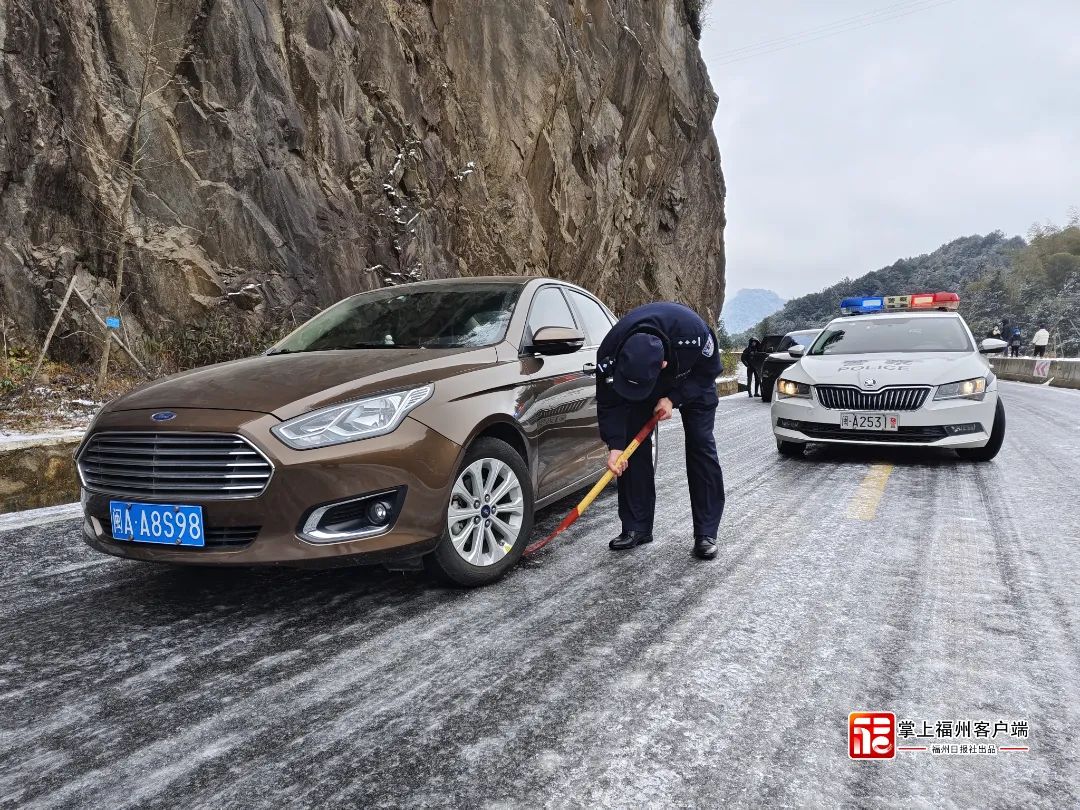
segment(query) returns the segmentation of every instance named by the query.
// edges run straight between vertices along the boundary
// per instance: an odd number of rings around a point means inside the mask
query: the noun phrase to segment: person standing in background
[[[1044,324],[1041,323],[1032,340],[1033,356],[1038,358],[1045,357],[1047,346],[1049,342],[1049,332]]]
[[[1021,331],[1018,326],[1012,328],[1009,345],[1011,357],[1019,357],[1022,343]]]
[[[753,358],[756,353],[760,351],[760,342],[755,338],[750,338],[747,346],[741,354],[740,360],[746,368],[747,372],[747,389],[748,395],[752,398],[760,395],[760,380],[753,364]]]

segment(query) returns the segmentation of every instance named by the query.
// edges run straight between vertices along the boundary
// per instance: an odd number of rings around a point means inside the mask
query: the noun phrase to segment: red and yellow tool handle
[[[577,520],[614,477],[614,473],[608,470],[589,491],[575,508],[571,510],[550,535],[525,549],[524,554],[529,555],[542,548]],[[661,415],[657,413],[649,420],[629,443],[619,456],[617,461],[618,465],[627,461],[630,457],[653,431],[658,423]]]

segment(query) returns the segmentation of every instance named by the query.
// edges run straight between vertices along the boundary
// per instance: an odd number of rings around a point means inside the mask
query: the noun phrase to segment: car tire
[[[762,383],[760,391],[762,401],[765,403],[770,403],[772,399],[774,386],[772,382]]]
[[[961,459],[976,462],[988,462],[995,458],[1002,446],[1004,438],[1006,424],[1005,409],[999,398],[996,404],[994,422],[988,443],[982,447],[976,448],[958,448],[956,452]]]
[[[803,457],[806,447],[804,443],[793,442],[777,439],[776,442],[778,452],[782,455],[788,457]]]
[[[426,571],[442,582],[463,587],[477,587],[497,581],[519,561],[528,543],[533,524],[534,496],[531,478],[525,461],[510,445],[498,439],[485,437],[473,443],[469,448],[456,475],[447,507],[447,515],[443,531],[435,550],[423,558]],[[500,513],[508,520],[500,520],[499,504],[481,504],[480,511],[474,516],[452,521],[451,508],[457,516],[475,509],[466,505],[462,496],[466,492],[478,496],[474,505],[488,488],[494,495],[508,479],[499,476],[507,471],[511,472],[517,483],[508,492],[517,494],[512,502],[504,495],[500,499],[506,510]],[[516,535],[510,539],[499,526],[500,522],[516,530]],[[488,472],[494,477],[490,482],[484,478]]]

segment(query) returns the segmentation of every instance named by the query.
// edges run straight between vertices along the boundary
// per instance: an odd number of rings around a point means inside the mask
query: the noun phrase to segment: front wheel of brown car
[[[455,480],[447,508],[445,527],[438,546],[425,559],[426,568],[439,578],[459,586],[474,587],[496,581],[519,560],[527,544],[533,521],[533,492],[527,466],[519,454],[509,445],[498,439],[487,437],[478,440],[468,450]]]

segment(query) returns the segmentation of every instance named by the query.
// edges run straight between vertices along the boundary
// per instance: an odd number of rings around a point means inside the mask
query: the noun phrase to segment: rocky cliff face
[[[115,168],[137,153],[139,179],[133,193],[123,311],[129,338],[166,336],[173,325],[219,314],[250,320],[301,316],[353,292],[421,278],[506,273],[548,274],[581,283],[620,310],[654,297],[683,300],[715,318],[723,303],[724,186],[711,121],[716,103],[680,0],[156,0],[8,0],[0,6],[0,304],[29,335],[43,331],[71,273],[79,273],[79,287],[103,309],[111,291],[114,240],[105,214],[116,205]],[[155,44],[138,142],[131,144],[150,31]]]

